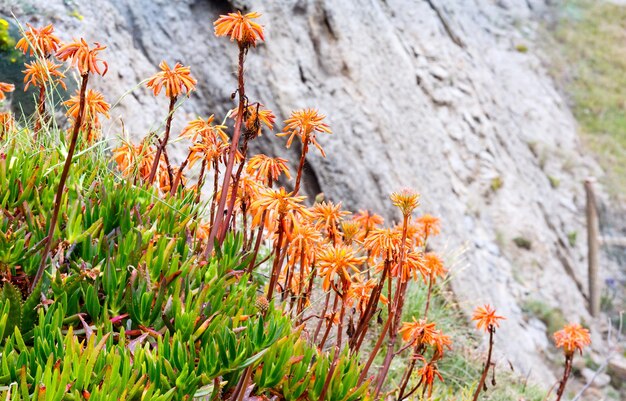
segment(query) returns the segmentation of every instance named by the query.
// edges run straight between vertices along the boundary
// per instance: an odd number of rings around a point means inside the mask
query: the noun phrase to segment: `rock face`
[[[318,107],[325,115],[335,134],[319,138],[329,157],[325,159],[314,153],[309,157],[305,189],[310,195],[323,191],[329,199],[342,200],[348,209],[374,209],[391,219],[395,218],[387,194],[407,186],[422,192],[422,210],[442,217],[443,234],[433,248],[445,256],[453,276],[452,285],[462,308],[469,312],[475,305],[490,302],[508,319],[498,333],[497,356],[505,367],[508,360],[522,374],[530,373],[544,382],[553,382],[541,353],[549,346],[543,325],[528,324],[521,307],[527,300],[538,300],[550,307],[559,307],[569,319],[587,318],[584,288],[586,281],[583,177],[599,173],[594,163],[581,155],[574,119],[534,51],[537,18],[550,0],[254,0],[250,1],[166,0],[113,0],[69,1],[4,0],[0,13],[15,12],[23,22],[56,23],[65,40],[80,35],[106,44],[110,71],[104,79],[93,79],[111,101],[122,98],[115,108],[108,136],[121,135],[120,118],[133,139],[143,137],[149,130],[160,129],[168,107],[164,96],[157,99],[137,84],[154,73],[161,59],[189,64],[200,85],[176,114],[173,133],[178,131],[188,119],[215,113],[220,120],[234,103],[236,46],[212,34],[212,20],[237,6],[262,12],[268,41],[247,54],[247,90],[251,101],[261,101],[283,120],[293,108]],[[269,154],[294,157],[299,150],[285,150],[282,138],[264,137],[256,147]],[[180,143],[171,150],[178,162],[183,157]],[[75,9],[84,19],[70,16]],[[576,245],[567,239],[577,234]]]

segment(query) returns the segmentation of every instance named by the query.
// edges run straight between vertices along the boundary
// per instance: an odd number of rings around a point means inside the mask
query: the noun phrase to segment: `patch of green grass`
[[[597,155],[598,160],[607,172],[606,183],[613,195],[623,193],[626,188],[626,73],[626,7],[608,2],[589,0],[566,0],[559,11],[556,23],[552,30],[556,51],[550,58],[554,75],[562,85],[571,101],[573,111],[580,125],[584,140]]]
[[[541,301],[537,300],[527,300],[522,306],[522,310],[527,314],[535,317],[542,321],[546,325],[549,336],[558,330],[560,330],[567,322],[565,317],[561,311],[555,308],[553,308]]]
[[[528,239],[523,237],[514,237],[513,241],[517,247],[527,250],[529,250],[532,248],[532,244],[531,240]]]

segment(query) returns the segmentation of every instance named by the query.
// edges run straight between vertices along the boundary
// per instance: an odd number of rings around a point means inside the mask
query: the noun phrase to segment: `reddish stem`
[[[54,210],[50,222],[48,233],[46,237],[46,243],[40,264],[30,288],[31,293],[36,287],[43,274],[50,249],[54,232],[59,214],[63,193],[77,142],[79,131],[83,121],[85,106],[85,97],[89,74],[82,75],[82,79],[79,100],[79,111],[74,125],[69,149],[64,165],[55,197]]]
[[[197,193],[195,201],[197,203],[200,203],[201,189],[204,184],[204,176],[206,169],[206,167],[207,163],[206,158],[203,158],[199,175],[198,182],[196,190]]]
[[[241,128],[244,111],[245,96],[244,77],[244,63],[246,48],[240,45],[238,71],[238,87],[239,101],[238,112],[236,120],[224,177],[222,184],[222,191],[217,210],[215,223],[213,224],[210,232],[208,245],[205,252],[205,258],[208,259],[212,252],[214,245],[214,241],[222,224],[228,224],[232,213],[232,208],[226,212],[226,216],[222,217],[224,212],[228,195],[228,190],[230,182],[239,140],[241,135]],[[236,188],[232,195],[236,197]],[[223,240],[223,238],[220,238],[220,245]]]
[[[294,195],[297,195],[299,191],[302,174],[308,149],[309,143],[309,138],[307,134],[303,140],[302,147],[301,156],[294,188]]]
[[[157,149],[149,177],[148,182],[150,185],[153,184],[160,161],[161,154],[163,153],[165,148],[167,145],[169,138],[171,126],[171,122],[173,118],[174,109],[177,97],[173,95],[170,100],[168,116],[166,121],[164,137],[162,141],[159,141],[159,145]],[[168,166],[168,174],[169,172],[169,164]],[[171,181],[171,175],[170,178]]]
[[[493,336],[495,332],[495,328],[491,325],[489,327],[490,338],[489,336],[489,346],[487,358],[483,371],[476,390],[473,397],[473,401],[477,401],[480,393],[484,386],[485,386],[485,382],[491,365],[492,351],[493,347]],[[564,375],[565,382],[567,379]],[[566,373],[567,371],[567,364],[566,366]]]
[[[570,355],[566,355],[565,363],[565,367],[563,377],[560,382],[559,387],[557,391],[557,397],[555,401],[560,401],[561,398],[565,390],[566,385],[569,377],[571,373],[573,357],[573,353]],[[476,400],[475,398],[474,401]]]
[[[39,131],[41,128],[44,120],[45,108],[45,86],[43,85],[39,88],[38,111],[38,117],[35,123],[34,132],[36,140]]]

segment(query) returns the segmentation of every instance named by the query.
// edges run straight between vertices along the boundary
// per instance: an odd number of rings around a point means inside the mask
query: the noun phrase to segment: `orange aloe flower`
[[[110,105],[104,100],[104,96],[99,92],[88,88],[85,98],[85,103],[83,123],[87,125],[99,125],[99,115],[103,115],[107,118],[109,118]],[[66,115],[75,120],[78,118],[80,103],[80,93],[78,90],[77,93],[64,103],[68,108]]]
[[[393,260],[400,250],[400,246],[402,241],[402,234],[396,230],[388,228],[383,228],[381,229],[373,229],[365,240],[363,245],[370,252],[372,257],[380,257],[388,261]]]
[[[281,173],[284,173],[287,179],[291,179],[287,160],[279,157],[272,158],[263,154],[259,154],[250,158],[246,167],[246,172],[254,177],[262,183],[268,184],[271,179],[272,183],[277,181]]]
[[[370,231],[376,228],[384,223],[383,217],[377,214],[367,211],[363,210],[359,210],[359,212],[354,215],[353,219],[361,225],[362,230],[366,231]]]
[[[72,65],[78,68],[80,74],[83,75],[91,73],[104,76],[108,70],[108,64],[96,55],[107,47],[97,42],[94,42],[95,47],[90,49],[89,46],[85,40],[81,38],[79,41],[75,40],[75,41],[64,45],[59,48],[56,54],[57,58],[63,61],[70,60]]]
[[[439,219],[429,214],[424,214],[417,219],[417,223],[421,230],[421,234],[423,238],[428,238],[432,236],[438,235],[440,232],[440,223]]]
[[[500,326],[498,320],[506,319],[505,317],[496,315],[496,310],[492,308],[489,304],[485,304],[484,306],[480,306],[475,309],[472,319],[474,321],[476,321],[476,325],[478,329],[483,329],[487,332],[494,330]]]
[[[309,108],[300,110],[293,111],[289,119],[285,120],[285,124],[284,131],[276,135],[280,137],[285,136],[289,136],[286,146],[288,148],[290,147],[295,136],[299,137],[303,143],[306,142],[312,143],[321,153],[324,158],[326,156],[325,152],[316,140],[315,132],[325,132],[331,134],[332,132],[328,124],[323,122],[325,115],[319,114],[317,110]]]
[[[421,252],[415,250],[407,252],[405,261],[403,265],[402,280],[406,281],[411,275],[416,281],[419,273],[425,283],[427,282],[426,278],[430,275],[431,270],[427,265],[425,261],[424,254]],[[392,275],[396,275],[395,274],[392,269]]]
[[[261,135],[261,130],[263,124],[270,130],[273,129],[274,122],[276,117],[271,110],[262,108],[263,104],[255,103],[257,104],[248,105],[244,112],[245,130],[248,135],[253,137],[257,137]],[[229,114],[232,119],[236,120],[238,112],[238,108],[236,108],[231,110]]]
[[[11,92],[15,91],[15,86],[12,84],[8,83],[0,82],[0,101],[5,100],[6,96],[5,94]]]
[[[409,189],[404,189],[401,191],[392,193],[390,197],[392,201],[393,205],[399,207],[404,216],[408,216],[416,209],[419,204],[419,194]]]
[[[58,70],[61,66],[52,62],[47,59],[39,59],[28,64],[24,64],[26,68],[23,72],[24,74],[24,81],[25,85],[24,90],[26,91],[31,84],[40,88],[45,86],[46,83],[51,79],[57,82],[65,89],[67,89],[65,84],[62,80],[66,76]]]
[[[365,257],[358,257],[357,252],[352,246],[340,245],[338,246],[327,246],[319,251],[317,255],[317,261],[319,269],[319,274],[323,278],[323,288],[326,292],[330,289],[332,281],[337,277],[341,279],[344,292],[348,289],[351,282],[350,269],[354,272],[359,272],[359,266],[365,261]]]
[[[448,270],[444,266],[443,261],[435,253],[431,252],[424,253],[424,263],[429,274],[434,283],[438,277],[444,277]]]
[[[224,131],[227,127],[222,125],[213,125],[214,115],[210,115],[206,121],[199,117],[197,119],[190,121],[180,134],[180,137],[189,139],[195,142],[199,135],[204,143],[216,143],[218,139],[227,144],[229,141],[228,137]]]
[[[146,85],[148,88],[152,89],[155,96],[156,96],[160,93],[162,88],[165,87],[165,93],[168,98],[177,97],[184,92],[188,94],[195,89],[197,81],[191,76],[190,67],[186,67],[177,62],[172,70],[164,60],[159,65],[160,71],[150,78]]]
[[[215,35],[219,37],[224,36],[229,36],[231,41],[236,40],[240,46],[245,47],[251,46],[256,47],[257,40],[264,41],[263,27],[252,20],[261,17],[261,14],[257,12],[251,12],[244,15],[239,11],[236,13],[229,13],[226,15],[221,15],[214,23],[215,31]]]
[[[52,24],[50,24],[41,28],[35,28],[27,23],[27,30],[25,30],[22,38],[16,43],[16,48],[22,51],[26,55],[32,56],[34,54],[38,54],[39,56],[46,57],[56,52],[60,44],[60,39],[53,34],[54,28]]]
[[[189,148],[189,168],[193,167],[196,162],[200,160],[207,160],[207,169],[211,169],[211,161],[216,163],[225,155],[229,148],[228,144],[220,142],[219,143],[203,142],[197,142]]]
[[[321,234],[311,225],[301,219],[296,219],[293,223],[293,227],[291,231],[287,249],[288,263],[292,266],[299,262],[302,267],[307,267],[311,265],[316,251],[323,241]]]
[[[572,356],[577,349],[581,354],[584,347],[591,344],[590,332],[579,324],[571,323],[564,326],[564,328],[554,333],[554,339],[557,347],[563,347],[564,351],[567,356]]]
[[[377,280],[373,278],[365,281],[357,274],[352,277],[352,283],[349,292],[348,298],[351,304],[353,300],[357,302],[357,309],[362,315],[367,307],[370,298],[374,289],[377,285]],[[379,300],[383,304],[387,305],[388,300],[385,296],[381,294]]]
[[[435,323],[429,322],[425,319],[416,320],[415,317],[412,317],[413,322],[403,322],[402,327],[398,330],[398,334],[400,334],[405,342],[415,343],[419,341],[423,343],[431,343],[437,332]]]
[[[382,216],[370,212],[366,210],[359,210],[353,217],[353,221],[357,222],[360,227],[360,231],[357,238],[358,240],[363,241],[369,234],[373,229],[377,228],[383,224],[384,220]]]
[[[326,230],[330,238],[336,238],[338,234],[338,224],[340,224],[344,217],[350,215],[350,212],[341,210],[342,203],[340,202],[336,205],[329,201],[325,201],[320,203],[316,203],[311,209],[312,216],[315,222],[315,228],[319,230]]]
[[[452,349],[452,341],[449,336],[444,334],[441,330],[437,330],[432,339],[429,343],[432,347],[434,347],[439,357],[443,356],[444,348],[449,350]]]
[[[252,223],[253,226],[258,226],[261,220],[263,212],[267,210],[269,214],[267,221],[281,217],[288,222],[293,222],[297,215],[308,216],[311,214],[302,204],[306,197],[304,196],[293,196],[293,192],[286,192],[285,187],[279,189],[267,188],[259,192],[259,199],[252,203],[251,208],[256,211]]]
[[[117,165],[117,169],[121,172],[124,177],[128,177],[136,169],[139,176],[143,179],[147,179],[150,173],[150,169],[153,163],[154,157],[156,150],[154,146],[147,146],[143,143],[137,145],[124,141],[119,147],[113,150],[113,159]]]
[[[0,113],[0,138],[2,138],[7,134],[13,131],[15,127],[15,121],[11,113],[9,112],[2,112],[4,113]]]

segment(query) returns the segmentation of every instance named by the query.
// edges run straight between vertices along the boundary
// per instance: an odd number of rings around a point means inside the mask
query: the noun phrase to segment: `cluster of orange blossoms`
[[[60,40],[54,33],[54,28],[51,24],[38,29],[28,24],[22,37],[15,46],[26,55],[35,56],[36,59],[25,65],[24,76],[24,91],[32,85],[40,90],[38,110],[44,110],[46,88],[59,86],[66,90],[65,74],[60,70],[62,66],[52,61],[54,56],[61,61],[68,61],[71,65],[76,67],[81,75],[94,74],[105,75],[108,68],[107,63],[98,57],[98,53],[107,48],[97,43],[92,49],[84,39],[77,40],[63,45]],[[108,112],[110,107],[100,92],[89,90],[86,97],[86,111],[81,128],[87,142],[92,144],[100,135],[100,116],[109,117]],[[78,111],[80,89],[65,104],[68,108],[67,115],[70,120],[76,120]],[[7,132],[15,125],[9,113],[1,113],[0,118],[0,134]],[[14,90],[14,85],[0,83],[0,100],[5,99],[5,93]]]

